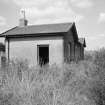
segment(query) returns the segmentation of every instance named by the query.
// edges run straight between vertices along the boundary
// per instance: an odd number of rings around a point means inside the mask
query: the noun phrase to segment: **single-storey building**
[[[31,66],[39,64],[41,65],[44,64],[52,64],[57,63],[55,64],[60,64],[66,61],[70,61],[79,59],[83,59],[84,53],[84,49],[86,46],[85,39],[81,44],[81,40],[78,37],[77,31],[76,28],[75,23],[61,23],[53,24],[35,25],[27,25],[27,23],[28,23],[26,19],[20,19],[20,23],[19,26],[17,26],[1,34],[0,33],[0,37],[5,37],[5,44],[6,56],[8,60],[14,59],[17,58],[27,59],[30,63]]]

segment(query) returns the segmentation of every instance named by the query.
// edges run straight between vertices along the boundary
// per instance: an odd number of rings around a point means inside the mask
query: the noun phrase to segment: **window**
[[[40,66],[41,66],[45,65],[49,63],[49,45],[37,45],[37,61]]]

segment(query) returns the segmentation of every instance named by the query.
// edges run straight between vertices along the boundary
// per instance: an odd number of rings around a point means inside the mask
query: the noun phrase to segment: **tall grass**
[[[51,66],[42,67],[38,66],[30,68],[28,66],[28,62],[24,61],[18,61],[12,62],[3,69],[2,67],[0,70],[0,105],[104,105],[105,95],[104,96],[105,92],[104,90],[105,86],[104,82],[105,78],[104,71],[101,64],[101,70],[99,64],[97,64],[96,59],[100,60],[99,59],[98,57],[93,59],[93,58],[90,60],[86,60],[78,62],[73,62],[69,64],[63,64],[61,68],[55,64]],[[100,56],[100,52],[98,52],[99,54]],[[103,68],[104,68],[104,64],[103,64]]]

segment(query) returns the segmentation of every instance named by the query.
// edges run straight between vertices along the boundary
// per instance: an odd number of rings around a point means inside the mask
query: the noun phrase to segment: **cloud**
[[[0,26],[2,26],[6,25],[6,19],[4,17],[0,16]]]
[[[0,2],[8,3],[10,0],[1,0]]]
[[[56,0],[58,1],[54,0],[13,0],[17,5],[24,8],[35,7],[41,9],[43,9],[44,7],[44,9],[50,6],[52,6],[58,4],[62,4],[63,2],[63,4],[67,3],[68,0],[62,1],[64,0]]]
[[[61,22],[74,22],[72,21],[79,22],[82,18],[83,20],[83,16],[82,15],[77,13],[73,11],[69,4],[69,0],[44,0],[38,1],[40,0],[14,0],[15,3],[22,8],[24,8],[26,12],[26,16],[30,19],[31,22],[29,22],[33,24],[36,23],[46,23]]]
[[[87,49],[89,50],[96,50],[100,48],[105,47],[105,34],[103,33],[104,34],[99,34],[91,36],[85,36],[87,45]],[[94,44],[94,42],[95,42],[95,43]],[[94,48],[95,49],[93,49],[93,48]]]
[[[92,1],[88,0],[71,0],[71,3],[75,6],[81,8],[87,8],[92,7],[93,4]]]
[[[98,22],[105,22],[105,13],[101,13],[99,14],[99,18]]]
[[[45,23],[60,22],[74,22],[72,21],[79,22],[82,18],[83,20],[83,16],[82,16],[78,14],[78,15],[74,12],[73,11],[73,10],[69,8],[68,10],[64,8],[61,8],[57,6],[58,7],[50,7],[44,10],[40,10],[36,8],[30,8],[26,9],[26,14],[30,20],[32,20],[36,23]]]

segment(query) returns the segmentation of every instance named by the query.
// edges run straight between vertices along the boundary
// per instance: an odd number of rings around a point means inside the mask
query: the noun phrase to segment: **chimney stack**
[[[20,19],[19,22],[19,26],[22,27],[27,26],[28,22],[26,19]]]
[[[28,21],[26,19],[25,14],[25,10],[23,10],[21,11],[22,17],[23,18],[19,19],[19,26],[22,27],[27,26],[28,25]]]

